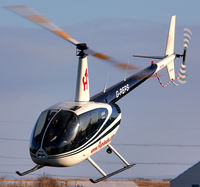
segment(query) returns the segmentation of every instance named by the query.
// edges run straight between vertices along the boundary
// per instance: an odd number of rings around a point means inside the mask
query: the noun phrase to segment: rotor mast
[[[79,57],[78,64],[77,80],[76,87],[76,96],[75,101],[80,102],[86,102],[90,100],[89,83],[88,69],[87,54],[84,53],[84,50],[88,49],[86,43],[81,43],[76,45],[77,47],[76,55]]]

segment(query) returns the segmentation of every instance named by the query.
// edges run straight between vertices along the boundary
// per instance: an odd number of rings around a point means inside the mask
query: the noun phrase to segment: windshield
[[[38,150],[42,147],[45,152],[49,155],[59,154],[73,150],[79,147],[85,143],[90,140],[91,137],[95,135],[95,134],[100,128],[103,124],[108,114],[107,108],[97,108],[83,113],[78,116],[72,111],[62,110],[49,110],[42,112],[36,124],[35,128],[33,132],[31,145],[30,147],[30,151],[35,154]]]
[[[45,135],[43,145],[43,147],[46,153],[50,155],[55,154],[59,154],[71,149],[72,149],[74,139],[76,138],[79,129],[79,125],[76,114],[70,111],[66,111],[62,110],[61,111],[57,113],[50,123]]]
[[[36,152],[40,147],[43,135],[47,126],[51,120],[56,114],[59,111],[57,110],[50,110],[42,112],[37,121],[35,125],[35,128],[34,128],[31,140],[31,147],[30,145],[31,152],[36,153]]]

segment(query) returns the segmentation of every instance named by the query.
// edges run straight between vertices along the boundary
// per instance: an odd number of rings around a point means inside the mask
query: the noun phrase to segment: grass
[[[2,178],[0,178],[0,187],[71,187],[68,183],[67,181],[61,181],[58,179],[49,177],[45,175],[42,175],[42,176],[36,179],[30,179],[14,180],[10,180]]]
[[[22,179],[14,180],[3,178],[0,177],[0,187],[72,187],[70,183],[69,185],[69,181],[76,181],[76,183],[78,183],[78,181],[89,181],[86,179],[62,179],[49,177],[44,174],[40,177],[36,179]],[[132,180],[140,187],[170,187],[170,182],[168,181],[154,181],[142,179],[135,179],[137,180]],[[72,186],[74,187],[84,187],[77,184]]]
[[[140,187],[170,187],[170,182],[168,181],[157,181],[143,180],[134,180],[135,183]]]

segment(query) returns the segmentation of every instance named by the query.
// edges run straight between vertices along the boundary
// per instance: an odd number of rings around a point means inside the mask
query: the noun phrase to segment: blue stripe
[[[105,133],[93,143],[92,144],[87,146],[87,145],[82,148],[83,149],[78,151],[78,149],[76,152],[64,154],[65,155],[55,156],[49,156],[46,158],[55,159],[53,158],[57,159],[55,158],[61,158],[74,155],[81,152],[82,151],[86,150],[87,148],[93,145],[99,141],[114,130],[115,130],[115,128],[119,126],[120,122],[119,120],[110,130]]]
[[[108,120],[103,127],[94,137],[89,139],[87,143],[82,147],[78,149],[73,151],[74,152],[69,153],[65,153],[65,154],[69,154],[70,155],[79,151],[79,153],[81,149],[82,150],[93,141],[101,134],[104,133],[102,132],[106,130],[104,129],[106,129],[113,123],[116,118],[111,119],[113,120],[108,119]],[[53,157],[53,155],[48,156],[51,157]],[[119,121],[120,123],[121,118]],[[82,146],[81,144],[80,146]]]

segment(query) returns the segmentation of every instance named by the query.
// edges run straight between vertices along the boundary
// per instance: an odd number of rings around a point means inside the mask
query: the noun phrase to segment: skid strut
[[[108,146],[122,161],[123,163],[124,161],[125,166],[122,168],[111,173],[107,174],[89,157],[88,156],[88,161],[104,176],[100,178],[99,178],[95,180],[94,179],[90,179],[91,182],[93,183],[97,183],[106,179],[117,174],[130,168],[136,164],[129,164],[117,151],[114,147],[109,144]]]
[[[23,176],[33,172],[43,167],[45,167],[41,165],[37,165],[31,169],[26,171],[22,173],[18,171],[15,172],[20,176]]]

